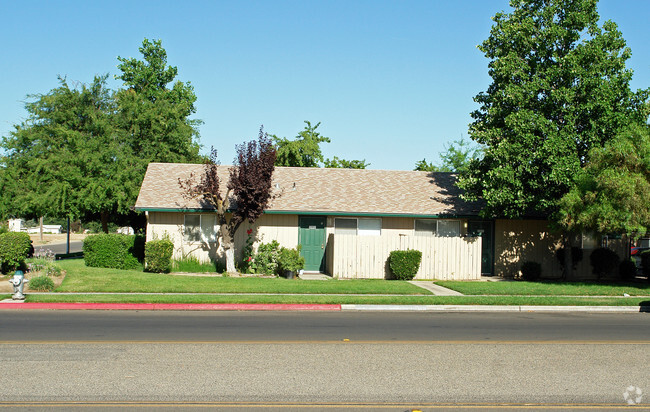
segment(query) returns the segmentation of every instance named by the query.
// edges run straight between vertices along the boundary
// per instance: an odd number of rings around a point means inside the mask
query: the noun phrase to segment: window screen
[[[184,240],[192,242],[199,241],[201,240],[200,227],[200,215],[185,215],[184,230]]]
[[[439,220],[437,230],[438,236],[445,237],[456,237],[460,236],[460,222],[452,220]]]
[[[423,236],[432,236],[436,234],[436,220],[430,219],[415,219],[415,234]]]
[[[356,236],[357,230],[357,220],[348,218],[335,218],[335,234],[355,234]]]
[[[358,235],[363,236],[381,236],[381,229],[382,223],[381,219],[375,218],[371,219],[367,218],[358,219]]]
[[[201,232],[203,241],[212,242],[216,242],[216,229],[215,231],[216,223],[216,215],[201,215]]]

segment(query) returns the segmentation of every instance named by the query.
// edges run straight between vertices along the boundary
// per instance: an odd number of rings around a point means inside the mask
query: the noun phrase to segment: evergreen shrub
[[[26,268],[25,260],[33,249],[29,235],[24,232],[9,232],[7,233],[0,234],[0,270],[4,273],[8,273],[19,268]]]
[[[590,256],[590,263],[595,274],[600,278],[606,276],[613,276],[618,267],[620,262],[620,259],[616,253],[610,249],[601,247],[593,250]]]
[[[619,272],[620,276],[623,280],[631,280],[636,277],[637,269],[635,263],[630,259],[621,261],[619,268]]]
[[[541,264],[537,262],[531,261],[527,261],[522,264],[521,271],[522,275],[522,279],[526,281],[536,281],[541,278],[542,270]]]
[[[167,239],[161,239],[157,240],[152,240],[145,243],[145,270],[150,272],[163,273],[167,273],[171,271],[172,266],[173,244],[171,240]]]
[[[390,252],[389,259],[389,266],[395,279],[402,280],[410,280],[414,278],[419,268],[421,262],[422,252],[418,250],[407,249],[409,250],[403,251],[398,250]]]
[[[141,253],[136,244],[142,241],[135,239],[139,236],[133,235],[111,234],[97,234],[86,237],[83,244],[84,260],[86,266],[93,267],[99,267],[121,269],[135,269],[140,267],[138,256]]]

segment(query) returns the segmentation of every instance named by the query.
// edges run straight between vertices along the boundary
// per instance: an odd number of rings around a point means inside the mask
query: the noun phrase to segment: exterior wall
[[[422,251],[422,261],[415,279],[464,280],[476,280],[481,278],[481,238],[455,237],[411,236],[403,235],[383,234],[378,236],[330,235],[328,242],[332,252],[328,264],[331,268],[331,274],[338,278],[386,278],[390,271],[387,261],[391,251],[396,250],[416,249]]]
[[[184,240],[183,232],[184,228],[184,216],[192,213],[172,212],[148,212],[146,241],[167,236],[174,244],[174,259],[180,259],[184,256],[193,256],[204,262],[214,260],[225,262],[224,250],[218,242],[188,242]],[[236,259],[240,258],[241,251],[246,242],[248,229],[253,229],[251,236],[255,237],[254,247],[263,242],[267,243],[276,239],[282,246],[294,248],[298,245],[298,233],[297,229],[298,219],[297,215],[262,215],[255,223],[255,225],[251,225],[247,222],[242,223],[235,237],[235,253]]]
[[[542,277],[547,279],[560,278],[562,274],[562,268],[555,255],[556,250],[562,246],[562,237],[558,234],[552,234],[548,226],[548,222],[544,220],[511,220],[501,219],[495,221],[495,275],[512,278],[518,276],[522,264],[526,261],[534,261],[542,264]],[[590,262],[589,257],[593,249],[583,249],[583,260],[579,262],[573,275],[578,279],[595,279]],[[623,259],[627,256],[626,246],[628,242],[624,239],[609,240],[607,246],[612,249]],[[582,247],[581,241],[578,237],[574,242],[575,246]]]

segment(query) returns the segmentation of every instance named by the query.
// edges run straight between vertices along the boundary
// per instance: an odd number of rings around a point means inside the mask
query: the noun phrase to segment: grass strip
[[[406,282],[373,279],[365,280],[289,280],[282,278],[251,278],[180,276],[167,274],[147,273],[141,271],[86,267],[82,260],[61,261],[60,265],[66,272],[66,278],[56,292],[82,292],[163,293],[277,293],[326,294],[387,294],[430,295],[431,292]]]
[[[273,296],[263,295],[259,296],[241,295],[150,295],[127,294],[119,295],[36,295],[32,294],[27,296],[26,302],[81,302],[104,303],[279,303],[288,304],[293,303],[318,304],[381,304],[404,305],[499,305],[578,306],[650,306],[650,299],[636,298],[590,298],[568,297],[532,297],[510,296],[312,296],[308,295],[290,296],[277,295]]]
[[[437,281],[436,284],[459,292],[468,295],[494,295],[527,296],[531,295],[596,296],[622,296],[626,294],[633,296],[650,296],[650,282],[612,282],[582,281],[578,282],[556,281],[541,281],[537,282],[519,281],[486,282],[464,281]]]
[[[11,298],[11,294],[7,294],[7,295],[0,294],[0,300],[3,300]]]

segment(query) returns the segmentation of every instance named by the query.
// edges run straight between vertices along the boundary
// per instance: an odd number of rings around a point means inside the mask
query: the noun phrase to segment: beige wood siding
[[[542,264],[542,277],[550,279],[562,277],[562,268],[555,255],[556,251],[562,244],[562,238],[560,234],[551,233],[547,220],[508,220],[495,220],[495,275],[506,277],[515,277],[519,275],[521,266],[525,261],[532,261]],[[578,264],[572,276],[577,279],[594,279],[589,257],[593,249],[583,249],[583,260]],[[621,259],[626,258],[626,239],[608,241],[608,247],[615,251]],[[574,246],[581,247],[580,239],[574,240]]]
[[[217,260],[225,263],[224,251],[219,242],[186,242],[183,237],[184,225],[184,215],[189,214],[201,214],[199,213],[162,212],[148,212],[146,240],[150,240],[167,237],[174,242],[174,259],[180,259],[188,256],[192,256],[204,262]],[[255,248],[262,242],[267,243],[276,239],[283,247],[295,248],[298,243],[298,217],[294,215],[268,215],[263,215],[252,225],[247,222],[242,223],[235,236],[235,253],[236,259],[241,259],[241,251],[248,237],[247,230],[253,228],[252,236],[256,239],[254,243]]]
[[[397,250],[415,249],[422,251],[422,261],[415,279],[468,280],[480,279],[481,273],[481,238],[476,238],[411,236],[383,234],[378,236],[330,235],[329,240],[332,256],[328,263],[332,266],[331,273],[334,277],[345,278],[386,278],[390,271],[387,262],[390,251]]]

